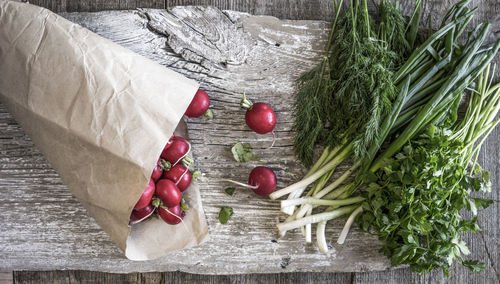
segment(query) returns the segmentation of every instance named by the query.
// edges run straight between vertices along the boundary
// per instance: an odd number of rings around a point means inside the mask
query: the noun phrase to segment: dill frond
[[[296,117],[294,129],[297,133],[294,146],[297,157],[308,167],[312,164],[314,146],[318,144],[335,147],[347,141],[354,141],[354,159],[363,159],[372,143],[378,136],[381,122],[391,109],[397,93],[397,88],[392,82],[393,73],[412,51],[406,35],[408,23],[402,15],[398,5],[394,6],[389,0],[384,0],[381,4],[379,10],[381,21],[377,28],[367,10],[366,0],[351,0],[349,9],[341,14],[337,13],[331,33],[331,48],[327,47],[326,54],[321,63],[299,79],[299,89],[295,105]]]

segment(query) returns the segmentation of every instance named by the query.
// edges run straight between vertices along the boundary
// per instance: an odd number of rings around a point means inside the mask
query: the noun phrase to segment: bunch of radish
[[[187,206],[184,202],[184,198],[189,196],[181,194],[189,187],[193,178],[192,173],[188,168],[192,164],[192,160],[188,155],[191,147],[190,143],[181,137],[172,135],[163,150],[159,159],[152,172],[150,180],[141,196],[137,202],[131,214],[129,224],[133,225],[148,219],[153,215],[157,215],[168,224],[173,225],[179,224],[183,219],[187,211]],[[211,117],[212,115],[209,109],[210,101],[206,91],[199,89],[193,99],[185,113],[189,117],[199,117],[203,115]]]
[[[163,150],[159,159],[153,170],[150,181],[136,204],[130,218],[130,225],[135,224],[147,219],[155,213],[168,224],[173,225],[180,223],[188,210],[180,204],[183,200],[182,192],[188,188],[192,180],[192,173],[188,168],[192,161],[188,154],[190,150],[190,145],[184,138],[173,135]]]

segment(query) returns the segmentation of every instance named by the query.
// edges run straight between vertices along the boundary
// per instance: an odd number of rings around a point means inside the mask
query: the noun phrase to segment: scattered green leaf
[[[233,214],[233,210],[231,207],[221,206],[220,209],[219,216],[218,214],[219,222],[222,224],[226,224],[230,218]]]
[[[257,158],[253,156],[251,146],[247,143],[245,143],[237,142],[231,149],[234,159],[238,162],[246,162],[253,161],[266,162],[266,160],[264,160]]]
[[[229,187],[225,189],[226,194],[230,195],[231,196],[233,195],[236,189],[235,187]]]

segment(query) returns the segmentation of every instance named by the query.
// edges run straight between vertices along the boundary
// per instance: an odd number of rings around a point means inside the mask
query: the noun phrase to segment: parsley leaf
[[[233,195],[236,189],[235,187],[229,187],[225,189],[226,194],[230,195],[231,196]]]
[[[222,224],[226,224],[230,218],[233,214],[233,209],[230,207],[222,206],[221,205],[220,210],[218,217],[220,223]]]
[[[247,143],[245,143],[237,142],[231,149],[234,159],[238,162],[246,162],[253,161],[266,162],[266,160],[264,160],[257,158],[253,156],[251,146]]]
[[[467,267],[473,271],[474,272],[480,272],[484,270],[485,268],[485,264],[484,262],[480,262],[476,260],[465,260],[467,261],[462,261],[461,264]]]
[[[478,198],[474,198],[475,205],[480,208],[486,208],[494,202],[493,200],[489,199]]]

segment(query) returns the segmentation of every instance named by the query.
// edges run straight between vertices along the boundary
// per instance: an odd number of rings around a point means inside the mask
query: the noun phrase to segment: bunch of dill
[[[408,19],[402,15],[398,5],[394,6],[390,0],[381,1],[377,17],[381,19],[377,24],[369,14],[366,1],[351,0],[348,10],[341,12],[342,0],[335,1],[336,13],[325,54],[320,64],[299,78],[299,88],[295,105],[296,116],[294,129],[297,133],[294,144],[296,154],[306,167],[312,166],[314,146],[318,144],[333,147],[340,145],[347,141],[354,141],[354,157],[361,160],[366,154],[368,148],[377,136],[382,119],[391,109],[397,90],[392,81],[393,73],[407,58],[411,51],[412,36],[408,37]]]

